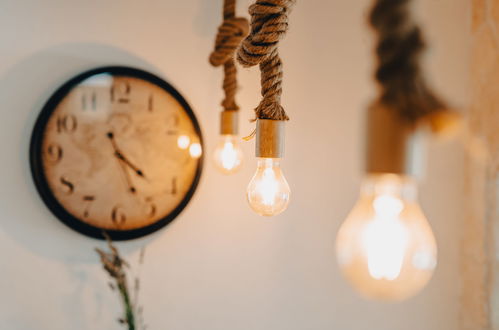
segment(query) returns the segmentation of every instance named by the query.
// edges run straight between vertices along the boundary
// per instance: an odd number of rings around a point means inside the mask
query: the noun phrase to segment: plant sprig
[[[114,246],[112,241],[108,234],[104,232],[103,235],[108,243],[109,251],[105,251],[96,247],[95,250],[100,257],[101,263],[104,269],[112,279],[109,283],[110,288],[114,291],[118,291],[123,305],[124,311],[123,316],[118,319],[119,323],[128,327],[128,330],[145,330],[146,328],[143,322],[143,307],[138,305],[138,298],[140,285],[140,281],[138,277],[135,277],[133,291],[134,297],[131,296],[128,283],[127,273],[130,269],[130,265],[126,260],[122,258],[117,248]],[[139,264],[142,264],[144,259],[144,249],[140,251]]]

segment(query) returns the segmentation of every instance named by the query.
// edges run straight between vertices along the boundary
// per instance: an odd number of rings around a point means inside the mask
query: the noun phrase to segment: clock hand
[[[136,193],[136,188],[133,186],[132,181],[128,172],[128,170],[125,166],[125,162],[124,164],[118,156],[117,160],[122,171],[123,172],[126,183],[128,186],[131,193]],[[112,132],[109,132],[107,135],[110,140],[112,145],[115,152],[114,155],[121,155],[121,154],[118,149],[114,140],[114,136]]]
[[[134,165],[125,157],[123,155],[120,151],[115,151],[115,156],[121,161],[128,166],[138,175],[142,177],[145,177],[144,173]]]
[[[123,164],[124,163],[118,162],[119,163],[121,168],[122,168],[124,174],[125,180],[126,181],[128,186],[131,193],[136,193],[136,188],[132,185],[132,181],[126,168]]]
[[[126,158],[118,147],[114,139],[114,135],[113,132],[109,132],[108,131],[107,136],[110,140],[114,150],[115,150],[115,156],[121,161],[129,167],[139,176],[145,178],[143,171],[138,168],[138,167],[134,165]]]

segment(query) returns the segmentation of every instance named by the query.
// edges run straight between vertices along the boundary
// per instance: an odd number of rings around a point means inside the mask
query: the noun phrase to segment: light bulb
[[[349,281],[363,296],[374,299],[400,301],[409,298],[421,290],[429,282],[437,263],[437,251],[435,239],[430,226],[418,204],[417,197],[417,188],[415,182],[408,178],[392,174],[368,176],[362,186],[360,199],[348,217],[339,230],[336,243],[337,257],[341,270]]]
[[[240,167],[242,163],[243,158],[243,154],[237,142],[237,135],[232,135],[227,134],[221,136],[221,139],[215,150],[214,155],[215,164],[220,171],[225,174],[231,174],[236,172]]]
[[[290,188],[280,168],[280,158],[258,158],[257,169],[255,174],[247,187],[247,199],[252,209],[257,213],[263,216],[274,216],[284,211],[287,207],[289,203],[290,193]]]

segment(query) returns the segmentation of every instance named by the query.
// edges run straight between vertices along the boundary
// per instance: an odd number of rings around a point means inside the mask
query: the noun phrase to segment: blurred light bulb
[[[290,190],[289,186],[280,168],[280,159],[276,158],[259,158],[256,172],[249,184],[247,188],[247,198],[250,205],[253,210],[260,215],[265,216],[274,216],[284,211],[289,204]]]
[[[231,174],[236,172],[240,167],[242,163],[243,155],[242,151],[237,143],[237,135],[222,135],[220,141],[215,150],[214,155],[215,164],[220,171],[225,174]]]
[[[389,174],[369,177],[363,184],[359,201],[339,230],[336,244],[337,256],[340,267],[348,280],[361,294],[369,298],[384,300],[404,300],[414,295],[422,289],[429,281],[437,264],[437,251],[435,239],[430,226],[420,208],[417,201],[417,190],[415,182],[397,175]]]
[[[200,143],[192,143],[189,148],[189,152],[191,156],[191,157],[195,158],[199,158],[202,154],[202,149]]]
[[[185,135],[179,135],[177,139],[177,144],[179,148],[184,150],[188,148],[190,144],[190,140],[189,136]]]

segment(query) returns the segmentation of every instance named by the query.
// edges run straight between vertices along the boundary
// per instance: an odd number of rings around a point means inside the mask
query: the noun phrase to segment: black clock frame
[[[31,172],[36,188],[42,199],[53,215],[66,225],[82,234],[98,239],[104,239],[104,231],[113,240],[117,241],[135,239],[152,233],[166,226],[176,218],[188,204],[195,192],[200,180],[204,161],[204,152],[199,159],[194,179],[187,193],[177,207],[165,217],[148,226],[130,230],[108,230],[90,225],[80,220],[65,209],[54,196],[48,184],[43,167],[42,158],[42,148],[43,136],[47,123],[56,107],[73,88],[86,79],[98,74],[109,74],[115,76],[123,76],[141,79],[149,82],[161,88],[175,98],[181,105],[191,120],[200,139],[200,143],[204,151],[204,145],[200,126],[191,107],[178,91],[171,85],[156,75],[139,69],[122,66],[108,66],[94,69],[81,73],[68,81],[57,90],[47,101],[37,119],[32,133],[29,153]]]

